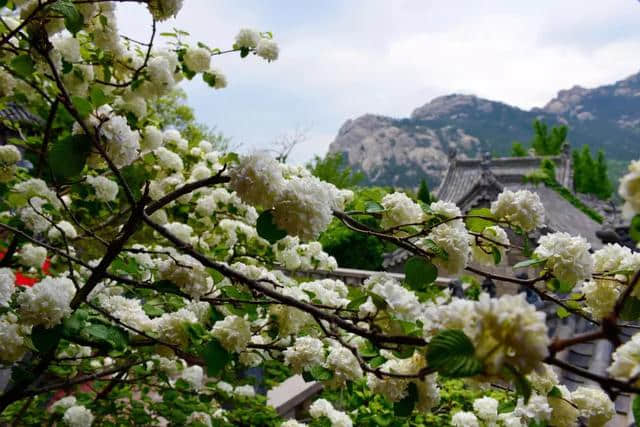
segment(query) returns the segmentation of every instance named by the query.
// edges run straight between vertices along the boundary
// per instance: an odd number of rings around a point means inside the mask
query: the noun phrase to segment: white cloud
[[[640,4],[632,0],[582,1],[576,0],[527,2],[497,1],[472,2],[414,1],[373,1],[325,2],[310,7],[293,1],[278,3],[278,7],[260,2],[216,2],[209,0],[190,0],[176,21],[165,24],[163,28],[179,27],[188,29],[195,40],[201,40],[217,47],[229,47],[237,30],[246,26],[272,31],[281,46],[281,59],[269,65],[255,58],[239,59],[236,55],[216,58],[214,62],[228,74],[230,85],[224,92],[207,92],[203,86],[189,84],[189,92],[195,103],[199,117],[250,147],[262,147],[297,124],[313,124],[310,139],[314,142],[294,157],[303,160],[324,151],[344,120],[369,112],[402,117],[434,97],[453,92],[471,93],[527,108],[544,105],[559,90],[579,84],[587,87],[610,83],[638,71],[637,53],[640,49],[640,37],[636,31],[640,10]],[[142,38],[140,21],[146,18],[142,9],[129,6],[126,13],[120,13],[121,27],[127,34]]]

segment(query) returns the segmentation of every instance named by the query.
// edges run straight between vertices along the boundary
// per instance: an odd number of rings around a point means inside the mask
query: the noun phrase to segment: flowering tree
[[[285,363],[294,372],[333,388],[365,378],[368,389],[392,402],[397,417],[428,411],[440,404],[439,378],[464,378],[477,384],[497,384],[519,398],[509,408],[498,410],[498,401],[488,396],[473,401],[472,410],[453,413],[453,425],[575,425],[579,416],[594,426],[605,424],[615,413],[609,394],[639,392],[640,335],[618,347],[622,312],[634,319],[640,256],[614,244],[592,253],[585,239],[557,232],[542,237],[536,250],[529,249],[527,234],[542,225],[545,211],[536,195],[526,191],[502,193],[489,209],[464,215],[452,203],[438,202],[422,207],[402,193],[392,193],[361,211],[344,212],[352,193],[319,180],[302,167],[285,165],[260,153],[245,156],[216,152],[208,141],[188,141],[178,132],[153,121],[151,102],[170,92],[182,79],[200,77],[215,90],[227,86],[226,77],[211,65],[211,58],[228,52],[276,61],[279,51],[270,34],[241,29],[229,50],[190,44],[184,31],[168,32],[168,48],[156,49],[156,23],[180,12],[182,0],[134,0],[149,9],[150,35],[145,42],[119,35],[114,9],[119,1],[85,0],[0,0],[0,78],[3,104],[27,105],[47,119],[35,135],[16,129],[21,136],[0,147],[0,240],[5,245],[0,263],[0,362],[12,375],[0,398],[0,418],[4,422],[78,426],[152,424],[222,425],[245,422],[231,419],[231,411],[250,405],[254,390],[238,374],[271,358]],[[297,281],[282,271],[336,268],[336,264],[315,240],[335,216],[351,229],[389,242],[413,253],[403,283],[378,273],[357,288],[336,280]],[[434,284],[438,274],[459,275],[465,271],[525,286],[568,312],[598,325],[596,331],[554,342],[549,339],[544,316],[521,295],[482,296],[476,301],[453,298]],[[607,339],[618,346],[606,377],[571,366],[555,356],[566,347],[596,339]],[[522,250],[529,260],[514,267],[530,267],[540,271],[532,280],[499,275],[469,265],[472,259],[483,266],[502,263],[508,250]],[[311,423],[350,426],[352,417],[321,398],[310,406]],[[640,210],[640,162],[634,162],[619,189],[629,215]],[[559,382],[551,367],[558,366],[599,384],[570,392]],[[524,240],[524,246],[510,244],[507,228]],[[272,415],[254,424],[280,423]],[[558,296],[573,291],[569,299]]]

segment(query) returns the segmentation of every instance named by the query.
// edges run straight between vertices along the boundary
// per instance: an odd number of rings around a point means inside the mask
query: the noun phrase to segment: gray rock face
[[[486,150],[500,156],[509,155],[514,140],[527,143],[532,135],[531,123],[536,119],[541,119],[551,126],[561,124],[569,125],[569,140],[574,148],[588,144],[593,150],[604,149],[608,158],[624,162],[638,157],[640,138],[640,73],[613,84],[590,89],[577,86],[560,92],[543,107],[526,111],[510,105],[473,96],[456,94],[438,97],[424,105],[415,109],[409,118],[394,118],[369,114],[344,122],[328,151],[345,153],[350,165],[364,172],[369,184],[414,187],[425,177],[433,188],[438,185],[448,164],[448,153],[454,148],[461,158],[475,158]]]

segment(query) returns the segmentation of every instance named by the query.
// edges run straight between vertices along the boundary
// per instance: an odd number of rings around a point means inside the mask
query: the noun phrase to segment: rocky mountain
[[[538,118],[551,126],[565,123],[569,128],[569,140],[573,148],[588,144],[593,150],[604,149],[614,168],[620,168],[631,159],[638,158],[640,153],[640,72],[614,84],[589,89],[578,86],[560,92],[543,107],[526,111],[510,105],[473,96],[456,94],[439,97],[414,110],[409,118],[394,118],[369,114],[345,122],[330,146],[330,152],[344,152],[351,166],[364,172],[369,184],[416,187],[421,178],[427,178],[433,189],[439,182],[448,165],[448,154],[454,147],[460,157],[476,157],[486,150],[498,156],[509,155],[513,141],[518,140],[527,143],[532,135],[532,122]]]

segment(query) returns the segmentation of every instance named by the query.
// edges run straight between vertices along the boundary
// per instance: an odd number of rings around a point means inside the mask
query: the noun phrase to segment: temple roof
[[[19,123],[38,124],[42,124],[43,120],[39,117],[33,114],[28,110],[23,107],[16,104],[10,101],[4,108],[0,109],[0,119],[5,119],[10,121]],[[0,126],[2,126],[1,121]]]
[[[537,185],[524,182],[524,177],[538,170],[544,158],[535,156],[498,158],[492,159],[487,155],[482,159],[456,159],[455,154],[451,156],[450,166],[437,194],[440,200],[452,202],[459,206],[464,213],[475,207],[486,206],[502,191],[507,189],[514,191],[524,189],[537,193],[545,209],[545,224],[550,232],[566,232],[573,235],[580,235],[587,239],[595,250],[603,245],[596,233],[602,226],[573,205],[556,191],[542,184]],[[545,157],[556,164],[556,180],[567,189],[571,189],[571,160],[569,154],[566,152],[558,156]]]
[[[492,158],[487,154],[481,159],[458,159],[454,151],[450,156],[450,163],[446,174],[440,186],[437,194],[439,199],[455,203],[464,211],[473,207],[474,197],[485,187],[492,187],[500,192],[503,186],[522,186],[524,177],[540,169],[541,164],[544,158],[535,156],[525,157],[514,157]],[[570,188],[571,184],[571,160],[568,154],[545,157],[556,164],[556,180],[565,187]]]
[[[596,236],[596,232],[602,229],[602,225],[578,209],[556,191],[541,184],[525,183],[524,178],[528,175],[539,170],[544,157],[516,157],[492,158],[487,154],[481,159],[457,159],[454,151],[450,157],[450,164],[446,174],[437,192],[438,199],[454,203],[465,213],[475,207],[486,207],[505,189],[514,191],[524,189],[537,193],[545,209],[545,228],[540,232],[566,232],[570,234],[583,236],[591,245],[594,250],[603,246],[602,241]],[[556,164],[556,180],[570,191],[572,180],[571,158],[566,150],[562,155],[545,157]],[[383,268],[387,269],[404,262],[411,255],[402,248],[384,255]]]

